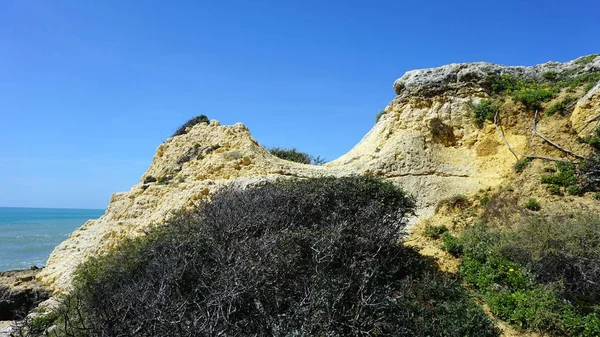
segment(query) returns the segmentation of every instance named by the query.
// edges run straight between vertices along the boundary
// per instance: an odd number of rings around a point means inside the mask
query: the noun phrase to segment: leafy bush
[[[566,96],[564,99],[556,103],[551,106],[546,110],[546,114],[547,116],[551,116],[558,112],[562,115],[566,114],[565,113],[565,110],[569,104],[577,100],[575,97],[570,96]]]
[[[586,92],[586,93],[592,89],[596,84],[597,83],[591,82],[587,84],[586,84],[584,88],[584,92]]]
[[[596,215],[591,219],[586,217],[580,218],[543,220],[539,218],[531,218],[510,230],[502,230],[491,228],[482,222],[467,229],[459,239],[465,251],[461,262],[460,273],[463,278],[488,305],[494,314],[515,326],[559,335],[578,336],[597,336],[600,332],[600,316],[593,312],[592,306],[597,303],[600,292],[597,284],[588,281],[600,276],[600,218]]]
[[[209,123],[209,120],[207,116],[202,114],[189,120],[176,130],[172,136],[173,137],[185,134],[187,133],[187,128],[190,128],[197,124],[202,123]]]
[[[537,200],[533,199],[528,199],[528,200],[525,205],[525,209],[526,208],[532,211],[539,211],[541,208],[541,206]]]
[[[584,65],[588,64],[594,61],[596,57],[598,57],[600,54],[590,54],[577,60],[576,62]]]
[[[493,101],[494,100],[486,99],[481,101],[475,105],[471,105],[472,111],[473,109],[472,118],[477,125],[480,129],[487,120],[493,121],[494,117],[497,112],[499,108],[498,104]]]
[[[576,168],[575,164],[568,162],[556,162],[556,167],[557,173],[550,175],[543,175],[541,178],[541,182],[544,184],[551,184],[559,186],[566,187],[571,186],[577,184],[578,180],[576,173]]]
[[[512,99],[519,102],[523,103],[529,110],[540,110],[542,106],[542,103],[547,102],[554,98],[557,93],[557,89],[540,85],[540,86],[529,87],[525,87],[513,92],[512,95]]]
[[[564,195],[561,189],[561,187],[555,184],[551,184],[547,187],[549,192],[553,195],[563,196]]]
[[[374,335],[427,336],[498,336],[498,331],[458,282],[433,269],[433,264],[413,250],[397,243],[406,222],[406,216],[412,213],[414,201],[393,185],[371,177],[348,177],[281,181],[257,186],[243,191],[227,188],[214,195],[211,203],[202,203],[197,210],[181,214],[147,236],[126,242],[107,255],[92,259],[77,270],[73,291],[63,302],[55,333],[67,335],[214,336],[368,336]]]
[[[459,194],[442,200],[436,205],[435,212],[438,213],[441,209],[445,207],[451,209],[457,209],[461,210],[467,208],[470,204],[470,203],[467,197],[463,195]]]
[[[378,114],[377,112],[375,123],[379,123],[378,122],[380,119],[386,112],[385,110],[381,110]]]
[[[457,257],[461,256],[463,252],[463,248],[461,243],[460,242],[457,238],[446,231],[446,232],[442,233],[442,249],[447,252],[456,257]]]
[[[427,237],[434,239],[438,239],[443,233],[448,232],[448,228],[444,225],[427,225],[424,230],[423,234]]]
[[[156,182],[157,180],[156,178],[150,175],[149,175],[145,177],[143,183],[146,184],[153,182]]]
[[[558,77],[557,73],[554,71],[549,71],[544,73],[543,72],[542,76],[545,80],[552,81],[556,80]]]
[[[290,149],[285,149],[276,147],[270,149],[269,152],[273,155],[279,158],[286,160],[300,163],[305,164],[311,164],[311,158],[309,154],[302,152],[298,151],[294,148]]]
[[[531,158],[526,157],[517,161],[514,165],[514,170],[516,173],[520,173],[524,171],[524,170],[529,164],[532,161]]]
[[[591,136],[577,139],[581,142],[588,144],[596,150],[600,150],[600,128],[596,128],[592,134]]]

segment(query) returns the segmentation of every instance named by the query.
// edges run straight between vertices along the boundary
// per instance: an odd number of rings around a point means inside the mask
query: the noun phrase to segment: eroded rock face
[[[562,64],[548,63],[532,67],[507,67],[486,63],[454,64],[442,67],[408,72],[394,83],[400,93],[386,108],[385,113],[367,135],[348,153],[322,167],[295,163],[276,158],[258,144],[244,125],[222,126],[216,121],[194,125],[186,134],[170,138],[158,147],[150,168],[129,191],[114,194],[104,215],[96,220],[90,220],[71,234],[68,239],[55,248],[38,279],[58,292],[68,291],[75,267],[92,255],[101,254],[126,238],[142,235],[153,226],[164,223],[174,212],[190,208],[227,184],[234,184],[241,188],[264,181],[287,177],[299,178],[364,174],[380,176],[401,186],[416,197],[418,202],[418,216],[425,217],[432,214],[435,204],[442,199],[458,194],[462,194],[502,183],[505,176],[511,172],[515,159],[490,124],[479,130],[472,121],[469,105],[489,96],[488,72],[505,73],[534,79],[549,71],[585,71],[600,70],[600,56],[583,64],[577,60]],[[527,139],[530,132],[512,132],[507,130],[506,136],[515,149],[526,152],[530,145]],[[588,116],[600,100],[597,95],[588,98],[592,107],[581,114]],[[582,98],[581,109],[586,104]]]
[[[31,309],[35,308],[41,302],[49,298],[51,292],[35,281],[35,277],[40,270],[32,269],[33,270],[16,271],[0,272],[0,321],[11,321],[21,319],[27,315]]]

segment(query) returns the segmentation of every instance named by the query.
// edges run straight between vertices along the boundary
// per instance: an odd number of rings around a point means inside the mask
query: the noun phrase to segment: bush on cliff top
[[[55,331],[58,335],[143,336],[365,336],[498,336],[498,331],[457,281],[435,270],[431,262],[412,249],[398,244],[407,216],[413,212],[414,201],[402,191],[391,184],[371,177],[348,177],[281,181],[241,191],[229,188],[217,193],[211,203],[204,203],[196,210],[175,216],[167,225],[145,237],[128,241],[105,256],[94,258],[78,269],[72,293],[63,302]]]
[[[189,120],[177,129],[172,136],[173,137],[185,134],[187,133],[187,128],[193,127],[195,125],[201,123],[209,123],[209,120],[207,116],[202,114],[202,115],[197,116]]]

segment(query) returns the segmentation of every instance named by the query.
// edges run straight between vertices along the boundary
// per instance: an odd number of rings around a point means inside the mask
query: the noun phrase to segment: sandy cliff
[[[522,78],[539,79],[547,71],[566,72],[576,74],[600,71],[600,56],[589,62],[548,63],[532,67],[508,67],[485,63],[455,64],[442,67],[408,72],[393,84],[397,94],[371,131],[347,154],[323,166],[312,166],[285,161],[273,156],[256,141],[244,125],[222,126],[216,121],[196,125],[185,134],[171,138],[159,146],[149,169],[129,191],[114,194],[103,217],[87,222],[54,250],[38,279],[58,292],[68,290],[74,268],[89,256],[106,251],[126,237],[141,235],[152,226],[163,222],[175,211],[190,207],[225,184],[236,184],[242,187],[267,179],[282,177],[314,177],[328,175],[370,174],[382,177],[400,185],[417,198],[420,218],[431,216],[436,202],[450,196],[499,185],[511,174],[515,158],[505,145],[492,124],[488,123],[480,130],[471,120],[472,109],[470,105],[490,96],[489,74],[508,74]],[[586,121],[600,113],[600,84],[596,86],[577,102],[570,119],[563,119],[558,130],[551,121],[540,120],[539,129],[564,140],[564,135],[589,133]],[[506,137],[514,148],[523,152],[535,151],[556,156],[565,155],[538,142],[531,142],[530,117],[522,118],[523,107],[513,102],[508,102],[502,106]],[[578,145],[570,140],[569,145],[576,149]]]

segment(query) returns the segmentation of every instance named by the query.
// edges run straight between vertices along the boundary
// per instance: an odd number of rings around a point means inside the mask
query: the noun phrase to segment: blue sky
[[[600,2],[591,0],[553,1],[226,1],[2,0],[0,10],[0,206],[105,208],[112,192],[128,190],[148,168],[157,146],[187,119],[203,113],[228,125],[241,120],[263,146],[293,147],[332,160],[348,151],[372,127],[375,115],[394,97],[392,82],[408,70],[457,62],[486,61],[510,65],[531,65],[551,60],[564,61],[600,51]]]

